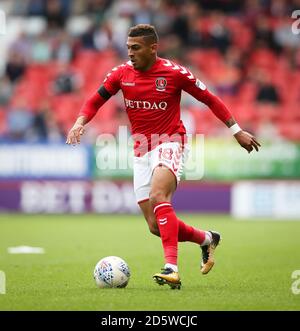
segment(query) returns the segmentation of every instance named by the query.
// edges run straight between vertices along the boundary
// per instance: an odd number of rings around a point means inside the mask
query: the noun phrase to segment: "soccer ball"
[[[94,277],[96,284],[99,288],[122,288],[126,287],[129,281],[130,277],[130,270],[127,264],[124,260],[119,257],[115,256],[109,256],[101,259],[96,265],[94,271]]]

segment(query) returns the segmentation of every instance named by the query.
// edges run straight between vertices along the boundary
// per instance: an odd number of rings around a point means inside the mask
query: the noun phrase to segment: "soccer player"
[[[98,91],[85,102],[74,125],[68,133],[66,143],[75,145],[80,142],[80,137],[84,132],[84,127],[95,115],[100,107],[113,95],[122,89],[126,111],[130,121],[132,134],[135,142],[134,151],[134,189],[137,201],[143,213],[151,232],[161,238],[164,253],[165,263],[164,268],[153,276],[154,280],[161,285],[167,284],[172,288],[181,288],[181,281],[179,276],[177,263],[178,251],[178,242],[189,241],[200,245],[202,252],[201,270],[202,274],[207,274],[214,265],[214,252],[220,241],[220,234],[215,231],[204,231],[188,225],[178,218],[172,206],[172,197],[180,180],[186,148],[185,142],[186,130],[180,118],[180,106],[181,90],[185,91],[208,106],[217,117],[224,122],[234,136],[238,143],[250,153],[254,149],[258,152],[260,144],[252,135],[242,130],[222,101],[208,90],[203,82],[198,79],[186,68],[167,59],[161,58],[157,56],[158,42],[158,37],[154,27],[146,24],[140,24],[129,29],[127,44],[129,61],[114,68],[107,75]]]

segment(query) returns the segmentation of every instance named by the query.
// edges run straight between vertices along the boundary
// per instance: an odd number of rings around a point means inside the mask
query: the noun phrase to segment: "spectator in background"
[[[259,16],[263,15],[267,8],[261,3],[263,1],[257,0],[248,0],[244,1],[239,1],[243,4],[243,9],[244,19],[246,23],[247,24],[253,28],[256,24],[256,21]]]
[[[110,7],[114,1],[112,0],[88,0],[83,2],[85,2],[85,12],[88,14],[93,16],[93,20],[96,25],[103,22],[104,19],[107,11]]]
[[[34,140],[39,141],[46,141],[48,137],[48,135],[47,118],[49,109],[48,106],[47,101],[44,101],[38,108],[35,112],[33,116],[32,130],[33,132]]]
[[[66,63],[70,63],[74,58],[76,49],[76,45],[72,36],[67,33],[66,31],[62,31],[53,41],[52,46],[52,58],[59,61],[60,62]]]
[[[52,56],[52,52],[50,40],[46,32],[42,32],[36,39],[34,39],[31,50],[31,60],[32,62],[41,63],[46,63],[50,61]]]
[[[269,103],[278,104],[280,101],[280,99],[276,88],[272,83],[270,76],[266,73],[259,73],[258,78],[257,76],[258,86],[258,90],[256,96],[256,100],[260,103]]]
[[[212,13],[211,18],[211,22],[210,26],[208,30],[209,40],[210,47],[215,48],[216,48],[223,54],[224,54],[231,43],[231,37],[230,32],[226,26],[225,23],[225,17],[223,13],[217,11]]]
[[[237,92],[241,83],[242,75],[241,68],[241,54],[239,50],[235,47],[230,47],[226,52],[224,59],[225,61],[220,63],[220,67],[216,70],[215,81],[215,86],[217,93],[221,96],[230,95],[234,96]]]
[[[245,102],[253,103],[257,101],[256,106],[260,114],[265,114],[270,104],[276,106],[281,101],[289,100],[291,104],[300,103],[300,95],[298,81],[300,66],[300,35],[292,34],[291,29],[292,20],[290,16],[292,11],[300,8],[300,0],[248,0],[244,1],[234,0],[187,0],[183,1],[175,0],[160,1],[140,0],[14,0],[6,1],[14,14],[33,16],[42,16],[50,24],[43,35],[32,34],[32,23],[27,26],[24,18],[22,33],[12,39],[8,56],[2,59],[4,76],[0,80],[0,105],[6,106],[14,90],[19,93],[19,81],[28,66],[41,62],[46,68],[53,59],[70,65],[75,57],[80,57],[81,50],[87,48],[101,52],[114,47],[120,57],[127,57],[127,52],[124,43],[127,38],[126,32],[132,22],[152,21],[160,32],[160,53],[165,57],[170,57],[177,61],[201,70],[201,77],[211,81],[211,89],[230,100],[242,91]],[[79,43],[69,32],[73,30],[63,28],[70,14],[82,14],[92,23],[76,31],[77,35],[85,31]],[[54,94],[69,93],[74,89],[74,78],[75,74],[60,73],[51,87]],[[254,77],[255,89],[245,89],[247,78],[259,68],[266,69],[272,73],[272,82],[267,83],[262,79]],[[275,64],[261,59],[254,63],[250,63],[253,54],[260,49],[276,56]],[[286,77],[293,77],[293,90],[299,89],[292,95],[282,89],[276,89]],[[215,65],[210,55],[211,50],[219,55],[221,61]],[[27,82],[21,79],[20,83],[26,86]],[[47,75],[44,80],[49,83]],[[73,65],[77,66],[77,58]],[[183,94],[183,101],[187,98]],[[259,88],[258,94],[255,88]]]
[[[220,10],[227,13],[238,13],[240,10],[243,4],[243,1],[237,0],[213,0],[215,1],[207,0],[201,0],[201,5],[204,9],[209,10]],[[250,0],[252,1],[254,0]]]
[[[288,2],[292,2],[291,1],[281,0],[271,0],[269,5],[270,7],[270,12],[273,17],[290,17]]]
[[[43,0],[29,0],[27,7],[27,15],[32,16],[44,16],[45,14],[45,1]]]
[[[91,27],[85,32],[80,36],[80,40],[81,46],[83,49],[95,49],[94,34],[97,27],[95,26],[97,25],[91,25]]]
[[[13,88],[9,78],[7,75],[4,75],[4,76],[0,78],[0,106],[4,106],[7,105],[11,97],[13,92]]]
[[[25,62],[27,62],[30,60],[31,50],[32,44],[29,37],[28,36],[25,32],[21,31],[15,41],[14,40],[10,46],[10,51],[14,53],[17,53],[22,56]]]
[[[93,43],[95,48],[100,51],[105,50],[111,47],[112,45],[112,32],[111,25],[108,23],[110,22],[103,22],[103,23],[99,28],[94,31],[93,36]]]
[[[201,22],[202,15],[201,10],[199,6],[196,2],[189,2],[183,7],[187,18],[188,28],[188,46],[198,47],[200,48],[204,46],[203,43],[201,32],[199,26],[199,22]]]
[[[62,142],[65,136],[65,133],[64,133],[62,128],[58,122],[56,121],[51,112],[47,113],[47,126],[48,132],[47,141],[53,143]]]
[[[72,71],[68,64],[61,63],[58,69],[58,71],[53,83],[53,90],[54,94],[58,95],[59,94],[71,93],[77,91],[82,85],[82,78],[76,73]]]
[[[150,24],[153,22],[153,18],[154,14],[153,9],[152,11],[153,2],[148,0],[139,0],[137,5],[137,9],[136,12],[133,13],[132,22],[133,25],[140,24]]]
[[[167,37],[170,32],[170,25],[173,20],[173,16],[174,16],[173,12],[174,10],[173,8],[168,1],[159,1],[157,5],[153,19],[154,24],[160,32],[160,37],[161,39],[166,36]]]
[[[19,53],[11,50],[8,56],[8,60],[6,64],[5,73],[9,79],[11,83],[16,83],[23,75],[25,71],[26,67],[26,62],[22,54]]]
[[[278,51],[280,50],[277,44],[275,43],[274,38],[273,31],[271,27],[271,24],[268,18],[264,15],[260,15],[257,19],[254,27],[254,31],[256,44],[260,47],[266,47],[276,50],[274,51]]]
[[[35,141],[42,141],[57,142],[62,141],[64,135],[61,129],[56,122],[51,111],[49,101],[47,100],[43,100],[36,111],[33,116],[32,127],[32,139]]]
[[[11,140],[16,141],[30,140],[32,133],[31,129],[33,122],[33,117],[31,109],[27,108],[26,101],[22,97],[16,98],[15,104],[9,111],[7,116],[8,136]]]
[[[184,4],[181,8],[180,5],[176,5],[174,12],[175,16],[173,19],[171,33],[175,34],[180,40],[183,45],[187,44],[189,40],[189,36],[190,30],[189,26],[188,17],[185,8],[186,8],[186,4],[184,2]]]
[[[110,6],[113,1],[109,0],[85,0],[84,2],[84,4],[85,2],[86,12],[91,13],[98,11],[99,12],[103,12],[107,10]]]
[[[60,29],[64,28],[68,14],[68,13],[64,8],[61,1],[59,0],[46,0],[46,4],[45,15],[49,29],[55,29],[60,28]]]

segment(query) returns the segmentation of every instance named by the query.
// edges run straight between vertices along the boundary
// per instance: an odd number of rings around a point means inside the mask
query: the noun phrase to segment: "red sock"
[[[169,263],[177,266],[178,246],[178,220],[170,202],[163,202],[158,204],[154,207],[154,211],[159,229],[163,247],[165,259],[165,263]]]
[[[196,243],[200,245],[201,244],[202,244],[205,239],[205,231],[201,230],[186,224],[182,221],[178,219],[179,228],[178,235],[178,240],[179,242],[188,241]]]

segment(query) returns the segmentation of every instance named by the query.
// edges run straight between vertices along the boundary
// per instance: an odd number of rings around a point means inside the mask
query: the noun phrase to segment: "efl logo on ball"
[[[126,287],[129,281],[130,277],[130,270],[127,264],[124,260],[119,257],[115,256],[109,256],[100,260],[96,265],[94,271],[94,277],[96,284],[99,288],[122,288]]]

